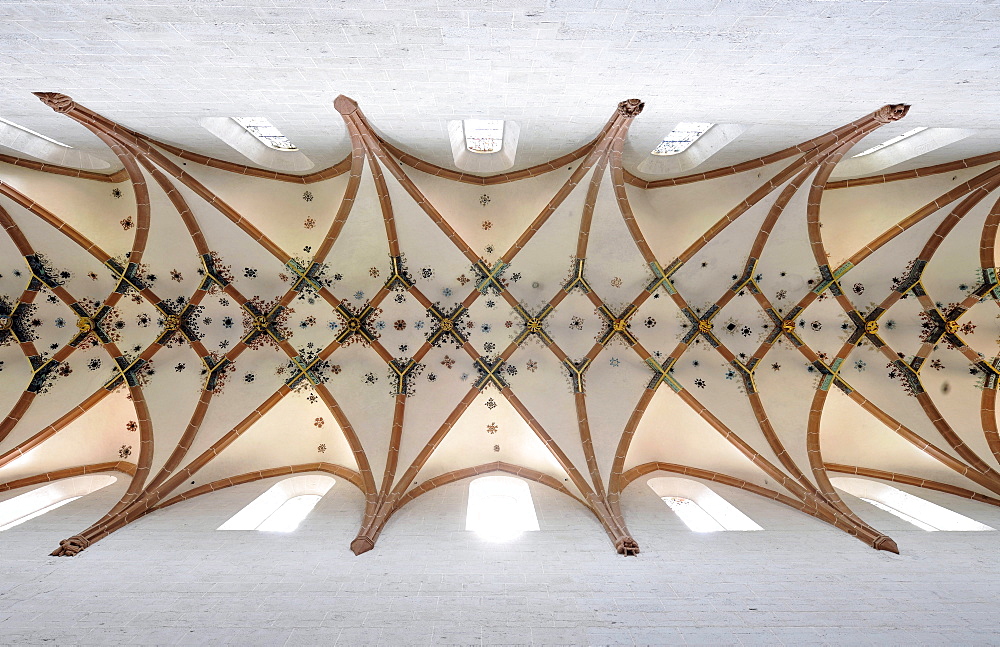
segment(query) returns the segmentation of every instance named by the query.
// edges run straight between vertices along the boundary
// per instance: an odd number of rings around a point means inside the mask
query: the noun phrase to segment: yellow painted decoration
[[[879,325],[877,321],[868,321],[865,325],[865,329],[866,333],[872,334],[876,334],[879,329]]]

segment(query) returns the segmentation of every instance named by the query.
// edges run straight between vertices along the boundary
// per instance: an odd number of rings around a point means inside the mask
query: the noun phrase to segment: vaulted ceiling
[[[38,93],[41,102],[102,140],[125,170],[108,176],[6,157],[0,173],[1,270],[0,488],[7,490],[74,474],[115,469],[130,475],[129,490],[107,515],[63,542],[54,554],[71,555],[143,516],[239,483],[295,472],[326,471],[355,484],[367,497],[353,551],[370,550],[396,510],[443,484],[493,470],[513,473],[559,490],[590,510],[621,554],[639,551],[619,496],[637,478],[658,470],[719,481],[784,503],[884,550],[899,550],[893,540],[855,515],[830,484],[830,474],[850,473],[910,483],[1000,505],[1000,442],[994,410],[997,382],[994,239],[1000,216],[998,155],[858,180],[830,181],[835,165],[862,137],[906,117],[907,105],[887,105],[794,146],[717,171],[657,181],[638,179],[623,165],[624,142],[645,113],[637,98],[604,106],[610,117],[590,143],[545,164],[498,176],[478,177],[447,170],[401,151],[379,134],[361,106],[343,95],[333,103],[351,137],[351,155],[306,177],[255,169],[176,148],[109,119],[64,94]]]
[[[4,2],[0,38],[0,115],[107,162],[106,171],[83,171],[0,149],[0,492],[86,472],[119,471],[131,480],[122,501],[55,551],[68,556],[145,515],[237,484],[294,472],[324,471],[350,481],[366,495],[354,551],[370,550],[397,510],[440,485],[487,471],[511,472],[557,489],[589,509],[620,553],[639,550],[619,495],[640,477],[658,471],[718,481],[779,501],[885,550],[896,542],[854,514],[829,483],[831,475],[857,473],[1000,504],[1000,442],[994,408],[997,382],[995,237],[1000,216],[1000,82],[995,61],[1000,14],[986,2],[631,1],[612,8],[555,0],[464,7],[399,0],[358,8],[356,3],[33,2]],[[204,117],[269,117],[316,165],[305,175],[254,166],[198,122]],[[469,117],[513,119],[521,129],[513,169],[483,178],[456,170],[446,122]],[[680,120],[742,125],[745,132],[686,176],[650,177],[637,167]],[[917,126],[971,130],[970,136],[861,178],[840,159]]]

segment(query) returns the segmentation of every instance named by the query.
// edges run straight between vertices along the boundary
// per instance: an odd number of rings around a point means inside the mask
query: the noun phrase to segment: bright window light
[[[529,489],[525,482],[512,477],[498,476],[488,476],[476,479],[470,483],[466,530],[475,532],[488,541],[497,542],[505,542],[514,539],[524,531],[538,531],[539,528]]]
[[[664,501],[693,532],[713,532],[726,530],[723,526],[713,517],[692,500],[681,497],[663,497]]]
[[[287,500],[272,514],[255,529],[262,531],[293,532],[312,510],[322,497],[318,495],[300,495]]]
[[[877,145],[867,149],[853,156],[855,158],[865,156],[873,153],[888,147],[925,130],[927,130],[927,127],[917,127],[902,134],[889,139]]]
[[[476,521],[476,531],[494,541],[507,541],[513,539],[521,533],[517,526],[518,518],[517,499],[511,496],[499,495],[489,495],[482,500],[479,517]]]
[[[0,532],[21,524],[67,504],[82,497],[80,496],[75,496],[52,504],[36,511],[23,516],[0,527]]]
[[[7,530],[58,508],[95,491],[116,482],[116,478],[109,475],[87,475],[62,479],[4,501],[0,502],[0,531]]]
[[[226,521],[218,530],[249,530],[290,532],[296,529],[303,519],[309,514],[316,504],[335,485],[335,479],[320,473],[287,478],[275,484]]]
[[[261,117],[234,117],[233,119],[248,132],[265,145],[272,149],[280,151],[294,151],[298,150],[296,146],[289,141],[268,119]]]
[[[65,148],[72,148],[72,146],[66,144],[53,139],[35,131],[15,123],[3,118],[0,118],[0,122],[8,125],[52,143]]]
[[[866,502],[903,520],[926,531],[938,531],[939,529],[923,522],[892,507],[875,500],[861,497],[861,500]]]
[[[679,477],[657,477],[649,480],[647,484],[681,519],[692,530],[698,532],[737,531],[752,531],[763,530],[760,526],[734,506],[707,486],[695,480]]]
[[[490,120],[468,119],[463,121],[466,147],[469,151],[476,153],[493,153],[498,152],[503,148],[504,120]]]
[[[926,531],[986,531],[994,529],[970,518],[888,485],[865,479],[846,477],[831,478],[831,483],[837,488],[860,499],[913,525]]]
[[[686,150],[712,127],[712,123],[688,122],[681,122],[669,133],[651,153],[655,155],[666,156],[680,154]]]

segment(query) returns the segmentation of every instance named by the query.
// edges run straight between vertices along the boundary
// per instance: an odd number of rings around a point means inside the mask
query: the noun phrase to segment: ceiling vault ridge
[[[134,198],[128,252],[115,256],[21,191],[0,179],[0,195],[15,204],[17,219],[0,204],[0,223],[27,266],[27,286],[19,296],[0,300],[0,345],[17,343],[32,374],[0,426],[0,470],[82,420],[112,393],[131,402],[140,444],[135,461],[104,461],[60,468],[0,483],[0,492],[87,472],[117,470],[129,476],[127,490],[102,518],[59,544],[53,555],[72,556],[145,515],[223,488],[294,473],[325,472],[352,482],[366,497],[362,521],[350,548],[356,555],[372,550],[393,514],[432,489],[490,472],[513,474],[559,491],[587,508],[601,524],[618,554],[635,556],[641,547],[628,528],[620,500],[628,484],[657,470],[714,481],[768,498],[838,528],[877,549],[900,552],[895,541],[860,518],[833,488],[828,471],[892,480],[1000,506],[1000,446],[995,410],[1000,357],[985,357],[968,344],[961,319],[978,302],[1000,300],[993,248],[1000,223],[1000,199],[993,204],[981,229],[979,283],[958,303],[943,307],[927,293],[924,274],[937,251],[966,215],[1000,187],[1000,167],[988,168],[914,211],[832,269],[819,210],[825,192],[931,176],[1000,161],[1000,153],[908,172],[831,183],[830,174],[850,148],[879,127],[906,117],[909,105],[888,105],[797,146],[716,171],[651,181],[638,179],[623,167],[624,142],[645,104],[639,99],[622,100],[595,140],[550,162],[515,172],[482,177],[443,169],[397,149],[379,136],[355,100],[340,95],[333,103],[350,133],[351,155],[330,168],[301,176],[242,166],[192,153],[136,133],[58,93],[35,93],[45,105],[88,128],[114,152],[124,170],[107,176],[0,156],[0,162],[72,178],[118,183],[128,181]],[[326,230],[304,258],[292,255],[238,208],[167,155],[245,177],[308,185],[346,175]],[[251,430],[265,429],[269,414],[292,394],[307,393],[334,421],[348,453],[328,461],[301,461],[217,477],[223,462],[214,460]],[[913,475],[823,460],[821,424],[831,386],[891,432],[970,483],[967,488]],[[636,190],[658,200],[670,200],[660,189],[720,179],[786,160],[788,165],[760,182],[673,258],[659,258],[650,243],[654,225],[635,201]],[[423,174],[438,182],[489,187],[532,181],[572,164],[564,181],[551,180],[546,203],[514,232],[507,250],[476,251],[480,235],[440,200]],[[645,414],[665,399],[696,416],[742,456],[745,479],[704,466],[645,459],[632,445],[652,424]],[[473,404],[493,391],[548,455],[534,467],[498,460],[448,465],[441,447],[465,441]],[[982,373],[982,429],[988,452],[982,456],[939,410],[920,373],[941,341]],[[190,297],[162,298],[147,267],[152,222],[170,216],[151,197],[148,177],[166,197],[197,252],[200,277]],[[358,354],[388,370],[393,409],[382,455],[367,421],[360,423],[352,394],[331,391],[332,356],[356,343]],[[841,286],[845,276],[932,215],[946,214],[883,301],[861,311]],[[807,419],[792,435],[771,422],[764,402],[774,387],[756,374],[775,345],[801,358],[817,378]],[[938,433],[933,441],[898,421],[860,392],[866,382],[844,376],[851,354],[867,342],[901,376],[904,390]],[[203,368],[198,399],[180,437],[164,430],[179,424],[152,416],[148,399],[159,392],[154,369],[167,348],[190,346]],[[816,278],[792,306],[760,288],[768,242],[794,217],[804,224]],[[36,400],[69,377],[68,358],[100,345],[114,371],[88,397],[38,431],[19,425]],[[553,295],[545,302],[525,299],[518,282],[525,259],[537,255],[561,208],[580,212],[568,279],[553,277]],[[24,216],[36,219],[110,273],[111,288],[103,301],[76,299],[59,271],[33,243],[45,243],[18,224]],[[274,391],[256,398],[226,430],[205,423],[236,365],[270,351],[285,362]],[[717,245],[759,211],[763,215],[735,275],[705,307],[686,286],[700,251]],[[467,392],[437,420],[412,414],[417,377],[448,346],[472,367]],[[420,251],[413,237],[413,220],[451,245],[434,253],[463,257],[468,294],[443,303],[406,263]],[[351,296],[332,268],[350,260],[344,249],[361,243],[345,232],[368,210],[381,221],[388,263],[370,270],[375,291]],[[696,397],[681,361],[695,347],[723,361],[754,415],[751,423],[735,425],[711,395]],[[546,381],[568,380],[575,414],[567,434],[529,391],[519,389],[515,359],[528,353],[528,340],[556,366]],[[590,420],[587,409],[604,405],[601,354],[621,353],[643,376],[623,429]],[[632,301],[610,300],[601,260],[611,252],[588,245],[595,220],[622,228],[621,253],[639,257]],[[284,293],[266,297],[247,293],[227,263],[234,244],[275,259],[288,276]],[[813,303],[834,300],[850,330],[836,354],[821,352],[802,328],[802,315]],[[881,317],[903,299],[913,299],[927,323],[917,352],[909,359],[891,346],[896,338],[880,332]],[[759,308],[766,332],[752,354],[725,338],[716,321],[729,304],[741,298]],[[73,313],[77,328],[67,344],[50,354],[38,346],[29,321],[40,299]],[[575,300],[593,308],[600,329],[587,353],[559,345],[553,322]],[[242,313],[243,332],[230,346],[210,351],[199,321],[210,299],[226,301]],[[335,316],[328,338],[296,347],[290,315],[302,300]],[[150,343],[129,347],[114,330],[115,316],[130,303],[160,318]],[[394,338],[378,318],[413,299],[430,325],[393,352]],[[475,320],[500,303],[511,311],[511,340],[505,347],[476,345]],[[649,350],[669,341],[637,330],[640,318],[662,306],[680,313],[683,328],[673,349]],[[659,452],[670,459],[671,429],[660,431]],[[374,187],[375,202],[358,207],[367,186]],[[221,236],[213,218],[225,223],[237,236]],[[571,207],[570,196],[582,195],[582,208]],[[398,319],[395,331],[410,330]]]

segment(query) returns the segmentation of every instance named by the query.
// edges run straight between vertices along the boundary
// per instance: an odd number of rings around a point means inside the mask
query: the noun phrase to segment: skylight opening
[[[504,542],[511,541],[527,531],[538,531],[539,527],[528,485],[523,481],[512,477],[498,476],[488,476],[479,478],[470,483],[466,530],[475,532],[488,541],[495,542]]]
[[[42,139],[56,145],[66,148],[72,149],[73,147],[44,135],[28,128],[15,123],[3,118],[0,118],[0,122]]]
[[[335,479],[324,475],[313,474],[288,478],[275,484],[226,521],[218,530],[250,530],[280,532],[291,532],[297,529],[300,524],[309,514],[320,500],[335,485]]]
[[[322,497],[318,495],[300,495],[287,500],[255,529],[259,531],[291,532],[297,529],[299,525],[312,510]]]
[[[681,122],[669,133],[650,154],[664,156],[676,155],[682,153],[709,130],[715,124],[696,122]]]
[[[4,531],[43,515],[102,488],[115,483],[117,479],[109,475],[87,475],[62,479],[4,501],[0,502],[0,531]]]
[[[898,509],[869,498],[860,497],[862,501],[866,502],[905,521],[926,531],[938,531],[940,529],[923,522],[916,518],[906,514]]]
[[[831,483],[837,488],[903,520],[925,531],[986,531],[994,529],[970,518],[921,498],[885,484],[865,479],[846,477],[831,478]]]
[[[273,125],[268,119],[261,117],[233,117],[233,120],[241,126],[259,141],[271,149],[286,152],[296,151],[299,149]]]
[[[486,154],[500,152],[503,146],[504,128],[504,120],[491,120],[467,119],[463,121],[466,150],[475,153]]]
[[[871,154],[888,147],[925,130],[929,127],[917,127],[902,134],[889,139],[877,145],[867,149],[853,156],[853,158],[862,157]]]
[[[691,479],[676,477],[657,477],[649,480],[646,484],[662,499],[690,530],[697,532],[740,531],[752,531],[763,530],[758,524],[707,486]]]
[[[74,496],[52,504],[23,516],[4,525],[0,526],[0,532],[24,523],[28,521],[76,500],[82,497],[80,496]]]
[[[663,497],[663,500],[693,532],[711,532],[724,531],[725,529],[718,521],[692,500],[681,497]]]

